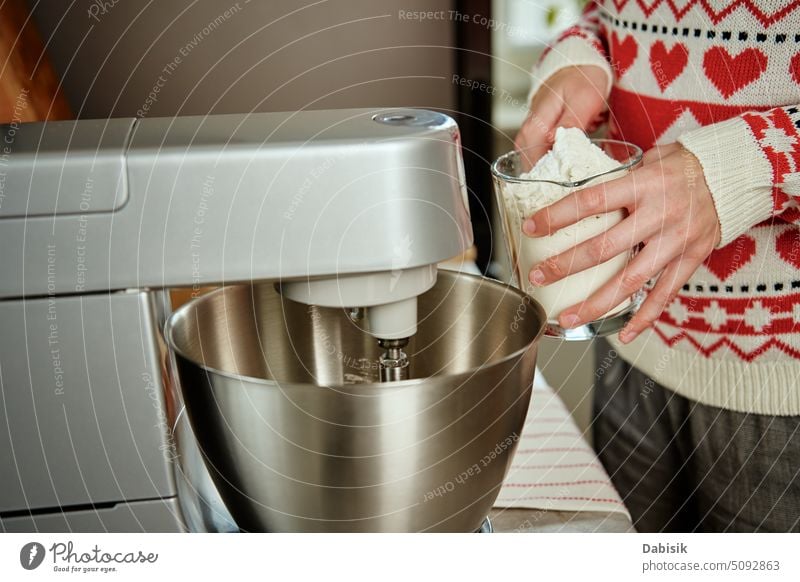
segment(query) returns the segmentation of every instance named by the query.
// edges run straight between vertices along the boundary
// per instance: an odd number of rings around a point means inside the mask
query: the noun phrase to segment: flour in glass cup
[[[519,238],[518,253],[520,286],[542,305],[550,321],[555,321],[563,310],[584,301],[622,270],[632,255],[628,250],[601,264],[542,287],[536,287],[528,281],[528,274],[532,267],[587,240],[603,233],[624,219],[624,211],[618,210],[589,217],[549,235],[531,238],[522,233],[522,222],[535,212],[550,205],[578,189],[595,185],[624,176],[627,170],[598,147],[578,128],[557,128],[553,146],[535,165],[529,172],[520,175],[520,180],[538,180],[534,182],[507,182],[502,190],[510,226]],[[567,184],[585,180],[593,176],[598,176],[576,189]],[[630,303],[629,298],[605,315],[619,311]]]

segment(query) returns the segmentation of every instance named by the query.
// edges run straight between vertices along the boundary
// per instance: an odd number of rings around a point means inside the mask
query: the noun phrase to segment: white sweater
[[[721,227],[722,242],[651,329],[626,346],[611,340],[619,354],[660,384],[695,401],[737,411],[779,415],[800,415],[800,129],[800,1],[738,0],[683,0],[609,0],[590,3],[580,23],[565,33],[545,54],[533,73],[532,94],[556,71],[568,65],[597,65],[604,69],[613,81],[608,100],[610,136],[635,143],[643,148],[678,141],[698,158],[714,200]]]

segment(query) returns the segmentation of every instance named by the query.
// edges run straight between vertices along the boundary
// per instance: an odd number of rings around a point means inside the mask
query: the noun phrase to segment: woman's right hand
[[[609,80],[607,73],[600,67],[592,65],[585,66],[571,66],[557,71],[538,90],[531,100],[529,112],[515,140],[515,147],[519,150],[535,146],[552,145],[556,127],[576,127],[586,132],[591,132],[596,128],[606,107],[605,97],[607,93]]]

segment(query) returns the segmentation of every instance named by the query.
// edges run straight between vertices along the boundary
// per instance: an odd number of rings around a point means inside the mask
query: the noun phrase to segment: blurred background
[[[548,42],[577,18],[584,0],[384,0],[377,2],[345,0],[4,0],[0,8],[0,51],[3,57],[1,118],[4,122],[48,119],[164,116],[357,107],[413,106],[441,110],[455,117],[461,127],[478,266],[486,274],[508,282],[510,275],[494,206],[489,167],[493,159],[513,148],[513,137],[526,115],[530,70]],[[539,365],[549,383],[559,392],[583,430],[588,426],[594,366],[590,343],[571,343],[547,339],[541,343]],[[23,91],[27,96],[25,108],[16,106]]]

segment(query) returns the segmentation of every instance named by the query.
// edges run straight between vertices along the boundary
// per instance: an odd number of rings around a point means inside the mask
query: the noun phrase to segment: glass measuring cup
[[[536,286],[529,282],[528,275],[532,267],[593,237],[603,233],[626,217],[623,209],[591,216],[547,236],[529,238],[522,232],[522,224],[528,216],[574,191],[625,176],[642,161],[642,150],[633,144],[617,140],[595,139],[591,142],[620,164],[611,170],[590,176],[575,182],[560,182],[530,179],[523,176],[550,147],[537,147],[511,152],[499,157],[492,165],[494,188],[502,223],[505,241],[512,267],[515,285],[538,301],[544,307],[548,321],[544,335],[570,340],[584,340],[618,333],[636,313],[644,297],[643,291],[638,291],[600,318],[575,328],[562,328],[556,318],[564,309],[584,301],[622,270],[634,255],[637,249],[621,254],[605,262],[542,287]]]

